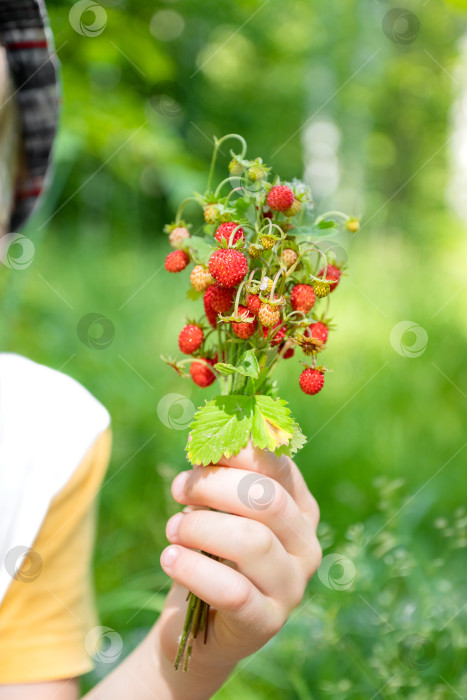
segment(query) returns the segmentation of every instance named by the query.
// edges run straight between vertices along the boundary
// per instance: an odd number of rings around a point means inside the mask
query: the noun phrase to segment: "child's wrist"
[[[167,696],[171,700],[206,700],[223,685],[236,666],[237,661],[229,661],[217,659],[210,654],[203,654],[204,658],[200,660],[194,653],[190,661],[189,669],[186,673],[181,667],[176,671],[174,667],[174,659],[169,656],[164,648],[160,627],[156,622],[151,634],[160,675],[162,676],[169,692]]]

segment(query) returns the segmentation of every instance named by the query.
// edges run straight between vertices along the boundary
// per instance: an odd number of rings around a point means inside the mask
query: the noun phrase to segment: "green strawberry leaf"
[[[190,427],[191,439],[187,446],[188,459],[193,464],[207,465],[217,463],[224,454],[227,458],[239,452],[248,442],[250,438],[255,446],[261,449],[267,449],[279,456],[283,454],[291,456],[305,444],[306,440],[298,424],[294,419],[285,401],[264,395],[247,396],[243,395],[216,396],[197,411]]]
[[[299,450],[305,445],[307,440],[300,427],[298,423],[294,420],[293,435],[290,441],[287,445],[281,445],[275,450],[275,454],[278,456],[285,454],[290,457],[291,457]]]
[[[201,264],[207,265],[208,261],[212,254],[214,247],[211,245],[203,238],[195,236],[191,236],[187,241],[187,246],[192,252],[197,261]]]
[[[237,365],[235,366],[231,364],[223,363],[217,363],[214,368],[222,374],[229,375],[235,373],[254,378],[257,378],[259,373],[259,367],[254,350],[250,349],[243,353],[239,360]]]
[[[274,452],[276,446],[270,431],[269,432],[267,423],[256,401],[255,402],[255,409],[253,415],[251,434],[252,441],[255,446],[261,449],[267,449]]]
[[[191,439],[187,446],[188,459],[193,464],[207,465],[211,463],[217,463],[224,454],[227,458],[237,453],[247,444],[251,430],[253,407],[252,397],[231,395],[229,396],[218,396],[208,402],[196,413],[190,428],[191,432]]]
[[[233,374],[237,371],[236,367],[230,364],[226,363],[217,363],[213,366],[220,374],[225,375],[229,375]]]
[[[321,220],[316,226],[316,228],[321,229],[337,228],[335,221],[331,220]]]
[[[261,448],[266,448],[272,451],[276,451],[281,446],[288,446],[294,434],[294,420],[288,407],[286,402],[280,399],[274,399],[270,396],[260,395],[254,396],[254,410],[251,435],[254,445]]]

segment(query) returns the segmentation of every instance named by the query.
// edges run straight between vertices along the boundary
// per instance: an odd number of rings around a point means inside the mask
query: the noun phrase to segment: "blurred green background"
[[[160,354],[175,354],[178,331],[190,309],[186,296],[188,274],[170,277],[161,266],[170,247],[162,230],[183,197],[205,187],[213,137],[237,131],[247,139],[250,157],[260,156],[284,178],[306,177],[320,211],[338,209],[362,216],[361,232],[343,244],[350,269],[332,299],[332,315],[338,327],[328,344],[326,388],[316,397],[305,397],[298,389],[299,362],[292,360],[280,370],[281,396],[290,402],[309,439],[297,461],[321,506],[324,559],[319,574],[310,583],[305,601],[276,638],[247,661],[216,696],[221,699],[435,698],[467,697],[464,599],[466,528],[465,493],[467,364],[466,193],[467,93],[466,25],[462,2],[405,2],[404,9],[383,1],[348,0],[207,2],[114,0],[77,14],[71,3],[48,2],[62,74],[64,96],[53,181],[44,203],[24,231],[35,243],[35,260],[24,270],[2,268],[0,346],[66,372],[85,384],[111,411],[114,435],[113,457],[101,497],[95,576],[102,623],[122,635],[125,654],[140,640],[157,616],[170,582],[159,566],[159,553],[166,545],[165,522],[178,508],[169,495],[173,475],[186,467],[183,398],[156,409],[167,394],[175,393],[199,405],[206,394],[161,363]],[[84,340],[77,323],[90,312],[108,318],[108,343],[99,344],[99,322]],[[83,680],[86,689],[113,667],[97,662],[96,671]],[[229,155],[225,148],[216,176],[224,178]]]

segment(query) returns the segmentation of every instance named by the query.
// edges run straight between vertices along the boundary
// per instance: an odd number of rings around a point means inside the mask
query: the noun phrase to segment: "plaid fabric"
[[[48,28],[46,11],[42,0],[0,0],[0,43],[5,47],[11,75],[15,86],[14,96],[20,109],[22,125],[22,139],[24,162],[16,185],[15,198],[10,224],[10,231],[16,231],[23,225],[33,209],[43,189],[57,124],[58,110],[57,66],[52,53],[52,37]]]

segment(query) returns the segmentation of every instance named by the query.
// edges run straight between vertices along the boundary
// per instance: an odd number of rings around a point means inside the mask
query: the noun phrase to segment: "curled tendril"
[[[224,141],[228,139],[237,139],[242,144],[242,149],[240,154],[236,154],[230,149],[230,155],[241,160],[245,158],[247,150],[247,144],[244,138],[238,134],[232,133],[234,134],[229,134],[224,136],[220,139],[215,138],[215,145],[218,149]]]
[[[285,321],[290,322],[291,324],[299,326],[304,325],[305,321],[308,325],[308,318],[307,318],[305,313],[301,311],[297,311],[295,310],[291,312],[286,316]],[[300,320],[296,321],[296,320],[292,318],[294,316],[299,316]]]
[[[180,221],[183,210],[188,203],[192,201],[199,202],[198,198],[194,197],[189,197],[182,201],[182,202],[179,206],[176,213],[175,222],[177,225]]]
[[[317,247],[312,246],[312,247],[303,252],[302,255],[304,255],[309,252],[312,251],[316,252],[323,258],[324,262],[324,276],[321,278],[316,277],[310,273],[310,277],[315,280],[317,281],[321,281],[326,279],[327,270],[328,264],[328,260],[326,255],[322,250]]]
[[[327,217],[331,217],[333,216],[341,218],[343,221],[347,221],[350,217],[344,213],[339,211],[330,211],[324,213],[316,218],[315,223],[314,221],[314,226],[317,226],[322,221],[326,220]]]
[[[279,234],[281,238],[282,239],[286,237],[285,233],[280,226],[274,223],[269,219],[267,219],[267,221],[265,225],[258,231],[259,235],[272,235],[272,229],[273,227],[279,230]],[[268,228],[266,234],[264,234],[264,228],[265,230],[267,226]]]

